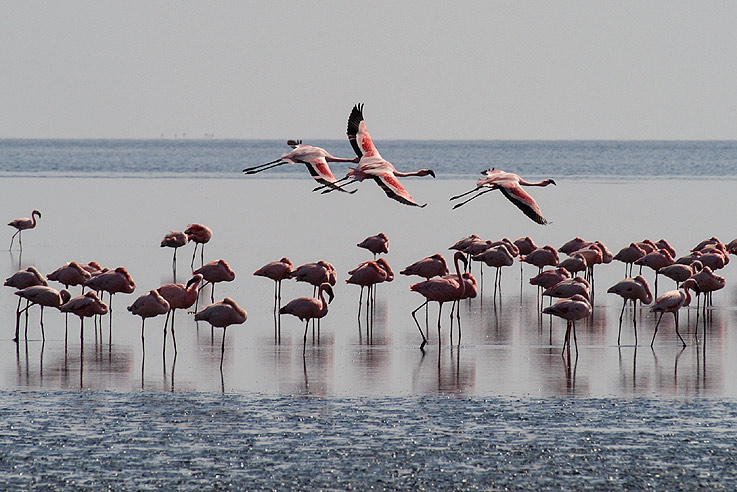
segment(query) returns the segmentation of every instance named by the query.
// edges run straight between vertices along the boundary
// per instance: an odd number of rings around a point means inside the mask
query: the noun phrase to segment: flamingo
[[[204,321],[215,327],[220,327],[224,329],[221,347],[221,356],[220,369],[222,369],[224,355],[226,330],[228,326],[245,323],[247,319],[247,314],[245,310],[236,303],[233,299],[227,297],[220,301],[209,305],[204,308],[194,316],[195,321]]]
[[[297,282],[306,282],[312,285],[317,290],[322,283],[328,283],[332,286],[336,285],[337,278],[337,274],[333,265],[321,259],[320,261],[303,264],[293,270],[289,278],[295,278]]]
[[[514,257],[505,244],[494,246],[471,258],[476,261],[481,261],[490,267],[496,267],[496,272],[494,284],[494,298],[496,297],[497,287],[501,290],[501,268],[505,266],[511,266],[514,262]]]
[[[567,347],[570,356],[570,336],[572,330],[577,355],[578,354],[577,341],[575,329],[575,321],[585,318],[591,315],[592,309],[587,297],[577,294],[569,298],[565,298],[558,301],[554,304],[543,309],[542,313],[556,316],[566,320],[567,325],[562,354],[564,354]]]
[[[620,344],[622,321],[625,308],[628,300],[632,300],[633,307],[636,311],[636,304],[639,299],[642,304],[646,305],[651,303],[653,299],[651,291],[648,282],[641,274],[633,278],[624,279],[608,289],[607,292],[619,295],[624,299],[622,310],[619,319],[618,345]],[[635,345],[637,345],[636,315],[633,315],[633,320],[635,339]]]
[[[61,305],[67,302],[71,299],[71,295],[68,290],[64,289],[60,291],[44,285],[34,285],[15,292],[21,299],[25,299],[30,303],[24,308],[24,312],[28,310],[30,306],[36,304],[40,306],[40,325],[43,339],[45,342],[45,335],[43,321],[43,313],[44,307],[53,307],[58,309]],[[27,331],[26,338],[27,340]]]
[[[360,312],[364,287],[368,287],[369,291],[367,298],[367,308],[371,297],[371,293],[374,286],[379,283],[393,280],[393,272],[384,258],[378,260],[365,262],[361,264],[356,268],[348,272],[351,276],[344,281],[348,284],[360,285],[361,289],[359,299],[358,315],[360,319]]]
[[[142,350],[145,356],[145,352],[144,327],[146,318],[155,317],[159,315],[166,314],[170,312],[170,306],[166,299],[160,295],[156,289],[152,289],[146,294],[140,296],[126,309],[133,314],[140,316],[142,321],[141,330]],[[166,322],[168,322],[168,316],[164,326],[164,352],[166,345]]]
[[[649,267],[655,271],[655,294],[657,297],[658,287],[658,280],[659,270],[664,267],[673,264],[675,261],[673,257],[667,249],[659,249],[650,252],[641,258],[635,261],[635,264]]]
[[[535,183],[526,181],[516,174],[503,171],[492,168],[481,172],[484,177],[478,179],[476,188],[467,192],[451,197],[451,201],[482,189],[480,192],[470,198],[455,205],[453,210],[465,204],[483,194],[497,189],[527,216],[538,224],[544,225],[548,223],[539,207],[533,198],[528,193],[523,190],[521,186],[539,186],[544,187],[551,184],[556,185],[555,181],[551,179],[547,179]]]
[[[387,254],[389,251],[389,240],[386,234],[381,232],[376,235],[367,237],[364,240],[357,244],[358,247],[366,249],[370,251],[374,255],[374,259],[376,259],[376,255],[382,253]]]
[[[593,243],[585,240],[579,237],[575,237],[568,241],[558,248],[558,252],[571,256],[575,252]]]
[[[556,250],[551,245],[547,245],[540,248],[535,249],[523,257],[520,257],[520,261],[528,263],[538,267],[539,274],[545,266],[557,266],[559,262],[559,257]]]
[[[285,279],[289,279],[293,271],[293,264],[289,258],[284,257],[279,260],[270,262],[260,268],[253,273],[254,276],[260,276],[269,278],[273,280],[275,284],[274,289],[274,311],[277,311],[280,306],[281,296],[281,282]]]
[[[94,291],[89,291],[82,295],[71,299],[59,308],[61,312],[76,314],[80,319],[81,324],[80,337],[80,342],[83,342],[84,317],[91,317],[97,315],[106,315],[109,311],[108,306],[101,300],[97,296]]]
[[[446,261],[441,254],[434,254],[434,255],[421,259],[408,266],[400,272],[400,274],[410,276],[414,275],[428,279],[437,276],[446,276],[449,272]]]
[[[382,189],[388,197],[407,205],[423,207],[427,204],[419,205],[397,179],[398,177],[417,176],[429,176],[435,177],[435,173],[429,169],[422,169],[412,172],[400,172],[388,161],[382,158],[372,141],[367,129],[362,112],[364,104],[357,104],[353,108],[349,116],[347,127],[347,134],[350,142],[359,160],[356,168],[349,168],[346,176],[339,181],[349,180],[349,184],[356,181],[361,182],[368,178],[373,179]],[[323,193],[330,191],[334,188],[328,188]]]
[[[286,144],[294,150],[284,154],[278,159],[256,166],[243,169],[243,172],[247,174],[253,174],[288,163],[293,164],[301,163],[305,165],[311,175],[317,182],[326,187],[350,193],[354,193],[358,190],[347,191],[341,186],[337,184],[338,180],[334,176],[329,167],[328,162],[350,162],[354,163],[358,162],[358,158],[341,158],[333,156],[323,148],[302,144],[302,140],[288,140]]]
[[[177,249],[187,244],[188,240],[188,236],[184,232],[178,231],[172,231],[165,235],[160,244],[161,247],[170,247],[174,249],[173,259],[172,263],[174,279],[176,282],[176,257]]]
[[[590,283],[583,278],[578,276],[573,278],[564,280],[553,286],[545,290],[542,294],[544,296],[549,296],[559,298],[569,298],[576,294],[581,295],[590,300]]]
[[[83,290],[86,281],[92,277],[91,273],[86,270],[77,261],[73,261],[59,268],[47,275],[47,279],[60,282],[67,289],[71,286],[81,285]]]
[[[518,249],[520,255],[529,255],[530,253],[538,248],[531,237],[528,236],[524,237],[520,237],[514,240],[513,243]],[[521,260],[522,256],[520,256],[520,290],[522,289],[523,267]]]
[[[438,341],[440,344],[441,315],[443,303],[458,300],[463,297],[465,290],[465,282],[462,277],[459,265],[459,261],[467,262],[463,252],[458,251],[454,255],[454,263],[456,274],[440,278],[433,278],[410,286],[410,290],[420,293],[427,300],[412,312],[412,316],[421,334],[423,340],[420,346],[420,350],[424,351],[427,340],[416,318],[415,313],[431,301],[438,302],[439,306],[438,321]]]
[[[112,313],[112,299],[114,294],[119,293],[132,294],[135,290],[136,284],[128,272],[124,267],[119,267],[114,270],[109,270],[92,277],[85,282],[85,286],[95,291],[103,291],[109,293],[109,311]],[[112,322],[112,314],[111,315],[111,324]]]
[[[476,298],[478,294],[477,281],[470,273],[464,272],[462,275],[464,286],[463,294],[456,300],[452,304],[450,316],[451,323],[450,330],[450,340],[452,345],[453,341],[452,335],[453,333],[453,327],[452,323],[454,310],[456,310],[458,325],[458,342],[460,345],[461,333],[460,304],[460,300]],[[456,274],[444,275],[444,278],[457,279]]]
[[[174,283],[165,284],[157,289],[158,294],[166,300],[169,305],[169,309],[164,327],[164,343],[166,335],[166,325],[168,324],[169,316],[171,316],[171,330],[175,353],[177,352],[174,324],[175,314],[176,309],[188,309],[196,302],[198,295],[198,285],[203,279],[202,274],[195,274],[185,285]]]
[[[528,282],[532,285],[535,285],[541,288],[546,289],[553,287],[562,281],[570,278],[570,274],[565,268],[555,268],[543,271],[536,276],[531,278]]]
[[[27,269],[20,270],[9,277],[5,280],[4,285],[10,287],[20,290],[33,286],[46,286],[48,285],[47,281],[35,266],[29,266]],[[19,339],[19,331],[20,315],[21,311],[20,306],[23,298],[19,298],[16,310],[16,322],[15,335],[13,341],[17,342]],[[29,306],[27,301],[26,308]]]
[[[659,270],[659,273],[675,281],[676,283],[676,288],[683,282],[696,273],[701,270],[703,266],[699,260],[695,260],[690,264],[679,263],[677,262],[671,265],[664,267]]]
[[[306,297],[300,297],[292,300],[279,310],[279,314],[290,314],[305,322],[305,328],[303,338],[303,357],[306,349],[307,332],[310,320],[317,319],[318,321],[328,314],[328,304],[333,301],[334,295],[331,283],[325,282],[318,287],[318,298]],[[325,292],[329,296],[327,302],[324,296]]]
[[[587,270],[589,266],[584,255],[576,253],[570,257],[565,259],[557,264],[557,267],[566,269],[569,273],[573,274]]]
[[[660,315],[656,324],[651,344],[652,349],[660,322],[665,312],[670,312],[674,314],[675,331],[685,348],[686,344],[679,332],[678,325],[678,313],[681,307],[688,306],[692,300],[687,288],[683,290],[672,290],[665,293],[658,297],[653,305],[650,309],[651,312],[659,312]]]
[[[621,249],[619,251],[612,259],[625,263],[625,277],[632,274],[632,267],[635,262],[647,254],[645,250],[639,245],[633,242],[628,246]]]
[[[8,227],[9,226],[13,227],[18,230],[12,236],[10,245],[9,250],[12,250],[12,245],[16,234],[19,238],[19,243],[20,251],[22,251],[22,231],[34,228],[37,224],[36,217],[41,218],[41,213],[37,210],[33,210],[30,218],[26,218],[26,217],[15,219],[8,223]]]
[[[727,251],[731,254],[737,254],[737,239],[733,239],[735,240],[730,241],[725,247]]]
[[[224,259],[221,259],[216,261],[211,261],[194,271],[192,275],[201,274],[206,282],[212,285],[211,300],[214,304],[214,289],[215,283],[224,282],[229,282],[235,280],[235,273],[229,265]],[[204,284],[199,288],[202,289],[205,284]]]
[[[707,303],[706,298],[711,296],[711,292],[724,288],[726,282],[724,277],[713,273],[713,271],[708,266],[704,266],[701,270],[690,277],[695,283],[695,289],[691,289],[698,293],[696,294],[705,293],[704,314]]]
[[[201,265],[204,265],[204,245],[209,242],[212,236],[212,230],[208,227],[201,224],[189,224],[183,233],[187,235],[188,241],[195,243],[193,254],[190,267],[193,269],[194,262],[198,246],[201,245],[200,251],[201,253]]]

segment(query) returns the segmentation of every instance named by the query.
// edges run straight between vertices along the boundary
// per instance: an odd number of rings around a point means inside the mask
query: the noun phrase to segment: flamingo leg
[[[224,357],[225,347],[225,343],[226,331],[227,327],[222,328],[224,329],[222,341],[221,346],[221,354],[220,369],[222,373],[222,370]]]
[[[438,335],[438,344],[440,347],[441,341],[441,316],[443,303],[441,301],[439,304],[438,323],[437,327]]]
[[[248,175],[253,174],[272,168],[288,163],[286,161],[282,161],[280,158],[276,160],[272,161],[266,163],[251,167],[243,169],[242,173],[243,172]]]
[[[450,198],[449,201],[452,201],[462,197],[470,194],[476,191],[478,191],[479,188],[478,187]]]
[[[143,316],[142,319],[141,333],[142,347],[142,357],[145,357],[145,342],[144,333],[145,319]]]
[[[42,336],[42,339],[45,343],[45,333],[43,321],[44,306],[42,304],[40,307],[40,324]]]
[[[622,326],[623,315],[626,305],[627,300],[625,298],[623,305],[620,315],[619,320],[619,327],[617,343],[620,345],[621,332]]]
[[[19,339],[19,324],[21,309],[20,311],[20,306],[22,301],[22,297],[19,297],[17,306],[16,311],[16,320],[15,335],[13,341],[18,343]]]
[[[305,324],[305,328],[303,336],[303,357],[305,356],[306,350],[306,346],[307,334],[309,326],[309,320],[308,318]]]
[[[651,341],[651,349],[653,346],[654,340],[657,333],[660,322],[662,319],[664,312],[661,312],[655,327],[653,337]]]
[[[9,250],[10,252],[12,249],[13,242],[15,237],[20,234],[20,230],[19,230],[12,236],[10,245]],[[20,239],[19,240],[20,242]]]
[[[686,347],[686,344],[679,332],[678,321],[678,312],[674,310],[675,329],[676,333],[681,341],[683,345],[683,347]]]
[[[198,244],[199,243],[195,243],[195,245],[191,262],[191,269],[195,269],[193,267],[196,255]]]
[[[464,205],[474,199],[486,193],[494,190],[496,188],[489,188],[482,191],[468,199],[457,204],[452,209],[456,209]]]
[[[417,308],[411,312],[412,316],[417,326],[423,340],[420,346],[420,350],[424,352],[424,347],[427,343],[427,339],[418,322],[415,315],[417,311],[423,307],[427,306],[429,302],[427,299],[426,301]]]
[[[346,175],[344,177],[333,182],[329,186],[328,184],[324,184],[313,189],[312,192],[322,190],[326,188],[330,188],[331,185],[332,185],[336,185],[345,181],[349,181],[349,182],[345,184],[350,184],[353,182],[358,181],[350,176]]]

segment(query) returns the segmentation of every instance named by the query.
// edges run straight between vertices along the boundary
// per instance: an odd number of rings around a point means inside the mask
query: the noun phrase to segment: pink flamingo
[[[536,202],[521,186],[539,186],[543,187],[556,184],[554,180],[548,179],[535,183],[526,181],[519,176],[515,174],[492,168],[481,173],[484,177],[478,179],[476,188],[472,190],[450,198],[451,201],[477,191],[483,190],[470,198],[455,205],[453,210],[465,204],[483,194],[497,189],[527,216],[538,224],[544,225],[548,223]]]
[[[347,128],[347,134],[350,142],[359,160],[356,168],[349,168],[346,176],[337,182],[346,180],[350,183],[356,181],[361,182],[368,178],[374,180],[382,189],[388,197],[407,205],[423,207],[427,204],[419,205],[402,185],[397,178],[411,176],[430,176],[435,177],[435,173],[429,169],[423,169],[412,172],[400,172],[388,161],[382,158],[372,141],[367,129],[362,112],[364,104],[357,104],[353,108],[349,116]],[[333,188],[329,188],[322,193],[329,192]]]
[[[464,272],[462,276],[464,287],[463,293],[458,300],[453,301],[451,309],[450,318],[451,323],[450,328],[450,342],[453,343],[453,314],[455,309],[458,323],[458,342],[460,345],[461,333],[460,300],[476,298],[478,294],[477,281],[470,273]],[[455,274],[450,274],[443,277],[446,278],[453,277],[457,278]]]
[[[376,284],[393,280],[394,275],[388,263],[383,257],[378,260],[365,262],[361,264],[356,268],[348,272],[350,276],[345,282],[348,284],[360,285],[361,289],[359,299],[358,315],[360,320],[360,312],[364,287],[368,287],[369,291],[367,298],[367,310],[372,291]]]
[[[557,267],[566,269],[568,271],[573,274],[587,270],[589,266],[584,255],[576,253],[574,255],[558,263]]]
[[[518,249],[520,255],[529,255],[530,253],[538,248],[531,237],[528,236],[524,237],[520,237],[514,240],[513,243]],[[523,268],[522,262],[521,260],[522,256],[520,256],[520,290],[522,290]]]
[[[29,307],[35,304],[40,306],[40,325],[43,339],[45,342],[45,335],[43,321],[43,313],[44,307],[53,307],[58,309],[61,305],[67,302],[71,299],[71,295],[68,290],[64,289],[60,292],[50,287],[42,285],[35,285],[15,292],[19,297],[28,301],[28,304],[23,311],[27,311]],[[26,341],[27,339],[27,327],[26,329]]]
[[[184,232],[178,231],[172,231],[165,235],[160,244],[161,247],[169,247],[174,249],[173,259],[172,264],[173,269],[174,281],[176,281],[176,257],[177,249],[187,244],[188,240],[188,236]]]
[[[459,240],[456,243],[449,247],[450,250],[465,251],[468,246],[472,243],[476,241],[480,241],[482,239],[476,234],[472,234]]]
[[[677,263],[664,267],[659,270],[659,273],[675,281],[676,283],[676,288],[683,282],[696,273],[704,266],[697,260],[690,263],[692,264]]]
[[[658,297],[653,305],[650,309],[651,312],[659,312],[660,316],[657,321],[651,343],[651,348],[653,346],[660,322],[665,312],[670,312],[674,314],[675,331],[685,348],[686,344],[679,332],[678,325],[678,321],[679,317],[678,313],[681,307],[688,306],[692,300],[687,288],[683,291],[679,290],[672,290],[665,293]]]
[[[704,314],[707,303],[706,299],[708,295],[711,298],[711,293],[717,290],[724,288],[726,284],[725,278],[714,273],[708,266],[704,266],[701,270],[690,277],[695,282],[695,286],[698,289],[691,289],[698,293],[696,294],[705,293]]]
[[[628,246],[621,249],[612,259],[625,263],[625,277],[632,275],[632,267],[634,262],[646,255],[646,251],[636,243],[633,242]]]
[[[586,299],[590,299],[590,283],[583,278],[578,276],[573,278],[564,280],[553,286],[545,290],[542,295],[559,298],[569,298],[576,294],[584,296]]]
[[[386,234],[381,232],[376,235],[368,237],[361,242],[357,244],[358,247],[367,249],[374,255],[374,259],[376,259],[376,255],[383,253],[387,254],[389,251],[389,240]]]
[[[145,294],[140,296],[126,309],[133,314],[140,316],[142,321],[141,330],[142,350],[145,357],[145,349],[144,328],[146,318],[155,317],[164,314],[168,314],[170,310],[170,306],[166,299],[160,295],[158,291],[154,289]],[[166,342],[166,322],[165,320],[164,331],[164,342],[163,346],[165,352]]]
[[[562,281],[570,278],[570,274],[565,268],[555,268],[543,271],[536,276],[531,278],[528,282],[532,285],[535,285],[541,288],[546,289],[553,287]]]
[[[655,271],[655,295],[657,298],[658,286],[658,280],[659,270],[664,267],[673,264],[675,261],[672,255],[665,249],[661,249],[652,251],[641,258],[635,261],[635,264],[649,267]]]
[[[109,312],[112,313],[112,300],[114,294],[119,293],[123,293],[130,294],[134,292],[136,285],[129,273],[124,267],[119,267],[114,270],[109,270],[92,277],[84,283],[87,287],[95,291],[103,291],[109,293]],[[111,324],[112,322],[112,314],[111,315]]]
[[[424,350],[427,340],[416,318],[415,313],[431,301],[438,302],[439,306],[438,321],[438,342],[440,345],[441,314],[443,303],[459,300],[463,297],[465,290],[465,282],[463,279],[459,265],[459,261],[467,262],[463,253],[459,251],[454,254],[454,263],[456,271],[456,275],[439,278],[433,278],[410,286],[410,290],[420,293],[427,300],[412,312],[412,316],[421,334],[423,340],[420,346],[420,350]]]
[[[215,327],[223,328],[224,331],[221,346],[221,356],[220,369],[222,370],[224,355],[226,330],[228,326],[242,324],[247,320],[247,314],[245,310],[236,303],[233,299],[227,297],[220,301],[209,305],[204,308],[194,316],[195,321],[204,321]]]
[[[281,284],[282,280],[289,279],[293,271],[293,262],[288,258],[284,257],[279,260],[270,262],[260,268],[253,273],[254,276],[260,276],[272,279],[275,283],[274,288],[274,311],[276,312],[280,306],[281,298]]]
[[[421,259],[408,266],[400,272],[400,274],[410,276],[415,275],[427,279],[437,276],[446,276],[449,272],[446,261],[441,254],[434,254],[434,255]]]
[[[287,145],[293,149],[292,151],[284,154],[278,159],[256,166],[243,169],[243,172],[247,174],[253,174],[288,163],[293,164],[301,163],[305,165],[313,178],[319,183],[326,187],[350,193],[354,193],[357,190],[348,191],[337,184],[337,180],[330,169],[328,162],[358,162],[358,159],[342,158],[332,156],[329,152],[322,148],[303,144],[301,140],[288,140]]]
[[[22,251],[22,231],[34,228],[37,225],[36,216],[41,217],[41,213],[37,210],[33,210],[30,218],[26,218],[26,217],[15,219],[8,223],[8,227],[9,226],[13,227],[18,230],[12,236],[10,245],[9,250],[12,250],[12,245],[16,234],[19,238],[20,251]]]
[[[212,285],[211,296],[211,302],[214,302],[214,288],[216,283],[223,282],[232,282],[235,278],[235,273],[229,265],[224,259],[219,259],[221,260],[212,261],[195,270],[192,275],[201,274],[206,283],[201,286],[200,290],[208,283]]]
[[[92,277],[91,273],[86,270],[76,261],[72,261],[50,273],[47,277],[49,280],[58,281],[68,289],[71,286],[81,285],[84,290],[85,282]]]
[[[47,281],[41,273],[33,266],[29,266],[27,269],[20,270],[9,277],[5,280],[4,285],[10,287],[20,290],[33,286],[46,286],[48,285]],[[19,298],[16,310],[16,322],[15,335],[13,341],[18,342],[19,338],[19,331],[20,315],[21,311],[20,306],[23,298]],[[26,308],[28,307],[29,303],[26,303]],[[27,324],[27,315],[26,317],[26,326]]]
[[[731,241],[725,246],[727,251],[731,254],[737,254],[737,239],[735,239]]]
[[[169,303],[169,309],[164,327],[164,345],[166,340],[166,326],[171,315],[171,330],[175,353],[177,352],[177,348],[174,325],[175,313],[176,309],[189,309],[196,302],[198,295],[198,285],[203,279],[202,274],[195,274],[185,285],[174,283],[165,284],[155,290]]]
[[[659,249],[663,249],[667,250],[671,257],[676,257],[676,251],[670,244],[666,239],[662,238],[661,239],[654,243],[658,250]]]
[[[523,257],[520,257],[520,261],[523,262],[528,263],[537,267],[540,273],[545,266],[557,266],[559,262],[559,257],[555,249],[549,245],[534,250]]]
[[[58,308],[62,312],[76,314],[80,319],[81,324],[80,337],[80,342],[83,342],[84,321],[84,317],[91,317],[97,315],[106,315],[109,311],[108,306],[101,300],[97,296],[94,291],[87,291],[84,295],[73,298]]]
[[[318,298],[306,297],[300,297],[292,300],[279,310],[279,314],[290,314],[305,322],[305,328],[303,338],[303,357],[306,349],[307,332],[310,320],[317,319],[319,327],[319,320],[328,315],[328,305],[334,298],[333,290],[331,286],[328,282],[324,282],[318,287]],[[324,295],[326,291],[329,297],[326,302]],[[319,328],[318,329],[318,337],[319,335]]]
[[[321,259],[320,261],[303,264],[298,267],[291,273],[290,278],[294,278],[298,282],[306,282],[312,285],[316,291],[322,283],[328,283],[333,287],[337,280],[337,274],[333,265]]]
[[[567,347],[570,356],[570,336],[572,330],[577,355],[578,354],[577,341],[575,329],[575,321],[585,318],[591,315],[592,309],[587,297],[577,294],[569,298],[565,298],[558,301],[554,304],[543,309],[542,313],[556,316],[566,320],[567,325],[562,354],[564,354]]]
[[[558,252],[571,256],[575,252],[593,243],[585,240],[579,237],[575,237],[568,241],[558,248]]]
[[[497,288],[501,291],[501,268],[505,266],[511,266],[514,262],[514,256],[505,245],[498,245],[490,248],[478,255],[472,257],[473,260],[477,261],[481,261],[490,267],[496,267],[496,273],[494,283],[494,298],[496,298]],[[483,279],[482,281],[482,290],[483,288]]]
[[[635,339],[635,345],[637,345],[637,338],[636,315],[634,312],[636,309],[636,304],[639,299],[642,304],[648,305],[654,300],[647,281],[643,276],[639,275],[633,278],[624,279],[608,289],[607,292],[618,295],[624,299],[623,306],[619,319],[618,345],[620,345],[622,321],[625,308],[628,300],[631,300],[633,305],[633,320]]]
[[[201,251],[201,266],[204,265],[204,245],[209,242],[212,236],[212,230],[208,227],[201,224],[189,224],[184,232],[187,236],[189,242],[194,242],[195,244],[191,263],[191,270],[193,267],[197,249],[201,244],[200,253]]]

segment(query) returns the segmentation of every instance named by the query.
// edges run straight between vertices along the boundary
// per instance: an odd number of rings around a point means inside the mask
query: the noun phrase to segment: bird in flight
[[[498,190],[527,216],[538,224],[544,225],[548,223],[534,199],[521,186],[541,186],[556,185],[555,181],[551,179],[547,179],[535,183],[526,181],[516,174],[503,171],[491,168],[482,172],[483,177],[478,179],[476,188],[462,194],[451,197],[451,201],[478,191],[477,194],[455,205],[453,210],[465,204],[481,195],[490,191]]]

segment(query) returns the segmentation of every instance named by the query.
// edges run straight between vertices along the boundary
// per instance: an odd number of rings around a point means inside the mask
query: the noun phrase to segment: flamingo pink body
[[[586,260],[585,256],[575,253],[574,255],[558,263],[557,267],[566,269],[568,271],[573,274],[583,271],[589,266]]]
[[[10,287],[18,289],[24,289],[28,287],[39,285],[47,286],[48,284],[44,277],[33,265],[25,269],[20,270],[9,277],[5,280],[4,285]]]
[[[607,292],[618,295],[625,300],[638,300],[645,304],[650,304],[653,299],[651,290],[647,281],[643,276],[639,275],[635,277],[623,280],[608,289]]]
[[[349,272],[351,275],[345,282],[349,284],[358,285],[362,287],[369,287],[387,280],[388,276],[388,272],[375,261],[368,261],[370,262],[365,262],[355,269]]]
[[[235,273],[224,259],[209,262],[194,271],[193,274],[201,274],[205,281],[212,283],[225,282],[229,282],[235,280]]]
[[[528,263],[538,267],[540,269],[546,266],[556,266],[559,262],[559,257],[555,249],[549,245],[534,250],[523,257],[520,257],[520,261]]]
[[[168,313],[170,309],[170,306],[166,299],[160,295],[158,291],[154,289],[149,291],[148,293],[140,296],[127,308],[129,312],[142,318],[149,318]]]
[[[527,255],[539,248],[534,242],[531,237],[527,236],[525,237],[521,237],[514,240],[513,242],[518,249],[520,255]]]
[[[124,267],[119,267],[114,270],[109,270],[92,277],[84,283],[87,287],[95,291],[104,291],[110,294],[121,293],[125,293],[129,294],[134,292],[136,285],[131,276]]]
[[[356,245],[359,247],[367,249],[376,256],[378,254],[384,253],[385,254],[389,252],[389,240],[386,234],[382,232],[378,234],[373,236],[368,237]]]
[[[175,283],[165,284],[155,290],[168,302],[170,310],[179,309],[187,309],[194,305],[198,295],[197,287],[203,278],[201,274],[196,274],[186,285]]]
[[[84,269],[80,264],[75,261],[73,261],[68,264],[57,269],[48,275],[48,279],[60,282],[63,285],[67,287],[71,286],[84,285],[86,281],[92,277],[91,273]]]
[[[471,235],[463,238],[459,240],[453,245],[448,249],[453,250],[464,251],[472,242],[481,240],[480,236],[476,234]]]
[[[562,299],[550,306],[546,307],[542,310],[543,314],[548,314],[556,316],[569,321],[574,321],[582,319],[591,315],[592,309],[586,297],[576,294],[577,295]]]
[[[270,262],[254,272],[253,275],[270,278],[276,282],[289,278],[293,270],[293,264],[289,258],[284,257],[277,261]]]
[[[212,236],[212,230],[208,227],[201,224],[189,224],[183,233],[187,235],[188,240],[194,242],[198,244],[204,244],[209,242]]]
[[[50,287],[42,285],[37,285],[35,286],[31,286],[15,292],[15,294],[22,298],[26,299],[32,304],[37,304],[41,306],[58,308],[63,304],[71,299],[70,293],[66,290],[58,291]]]
[[[161,247],[165,247],[178,248],[183,246],[187,244],[188,240],[187,236],[184,232],[178,231],[173,231],[165,235],[160,244]]]
[[[19,235],[19,241],[21,251],[22,249],[22,244],[20,235],[22,231],[34,228],[37,224],[36,220],[36,216],[41,217],[41,213],[37,210],[33,210],[30,218],[26,218],[26,217],[15,219],[8,223],[8,226],[13,227],[17,230],[16,231],[11,238],[11,242],[9,250],[12,250],[13,241],[16,235]]]
[[[576,251],[582,248],[587,246],[592,243],[583,239],[579,237],[576,237],[568,241],[558,248],[558,252],[568,255],[572,255]]]
[[[91,317],[95,315],[104,315],[108,313],[108,306],[98,298],[96,294],[92,291],[88,291],[84,295],[73,298],[59,308],[61,312],[66,312],[74,314],[81,318],[86,317]]]
[[[674,259],[668,251],[664,249],[659,249],[646,254],[645,256],[635,261],[635,264],[646,266],[656,271],[664,267],[674,263]]]
[[[291,278],[295,279],[299,282],[306,282],[318,288],[322,283],[328,283],[334,286],[337,280],[337,275],[334,267],[329,263],[321,259],[320,261],[311,263],[304,264],[296,268],[291,274]]]
[[[429,257],[424,258],[406,267],[404,270],[400,271],[400,274],[409,276],[414,275],[428,279],[438,276],[446,276],[449,272],[446,261],[441,254],[436,254]]]
[[[204,321],[215,327],[227,328],[229,326],[237,324],[243,324],[247,318],[247,312],[237,304],[233,299],[227,297],[222,300],[207,306],[195,314],[194,321]]]
[[[569,298],[577,294],[581,295],[587,299],[590,299],[590,285],[583,277],[578,276],[574,278],[563,280],[554,286],[544,291],[542,295],[560,298]]]
[[[530,284],[538,286],[544,289],[550,288],[556,285],[562,281],[570,278],[570,274],[565,268],[555,268],[553,269],[545,270],[529,280]]]

